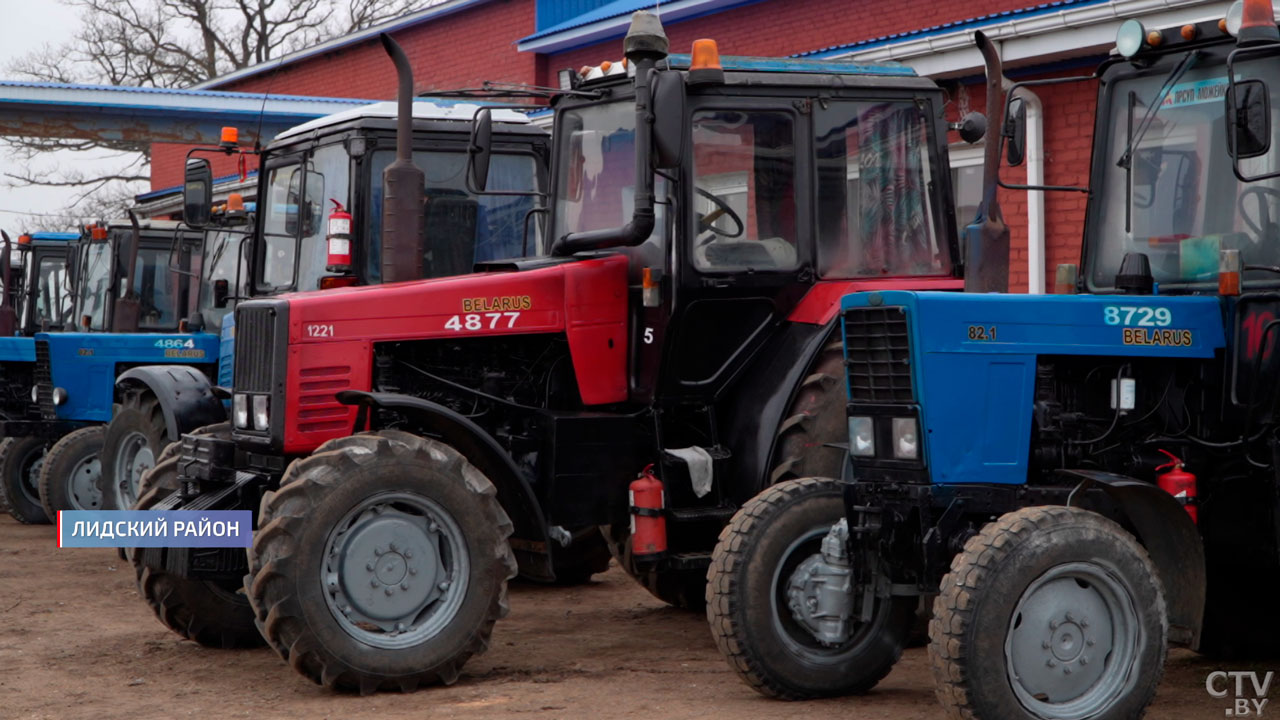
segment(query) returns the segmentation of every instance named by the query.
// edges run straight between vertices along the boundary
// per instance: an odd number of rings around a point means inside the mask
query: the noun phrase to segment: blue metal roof
[[[810,73],[890,76],[916,76],[914,69],[899,63],[858,63],[849,61],[829,60],[811,60],[791,58],[776,58],[733,56],[720,56],[721,67],[726,71],[748,71],[794,73]],[[672,68],[685,69],[689,67],[691,60],[690,54],[675,54],[669,56],[667,61]]]
[[[33,240],[56,241],[66,241],[77,240],[81,236],[77,233],[63,232],[36,232],[28,234]]]
[[[972,29],[1007,21],[1016,17],[1023,18],[1052,13],[1071,7],[1079,7],[1105,3],[1111,0],[1055,0],[1055,1],[987,15],[979,16],[928,27],[866,39],[851,43],[821,48],[796,54],[791,57],[824,57],[845,54],[853,50],[861,50],[926,37],[951,33],[966,29]]]
[[[615,18],[629,16],[637,10],[653,10],[657,4],[660,13],[668,10],[652,0],[613,0],[615,1],[536,32],[520,40],[522,43],[547,37],[594,23]],[[760,0],[708,0],[697,4],[703,11],[717,11],[733,6],[750,4]],[[688,19],[686,16],[679,19]]]

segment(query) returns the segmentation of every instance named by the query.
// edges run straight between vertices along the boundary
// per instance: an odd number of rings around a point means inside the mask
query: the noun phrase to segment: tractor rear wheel
[[[930,629],[930,652],[937,694],[948,715],[956,720],[1024,720],[1140,717],[1155,694],[1165,662],[1168,622],[1161,582],[1146,551],[1120,525],[1091,511],[1059,506],[1038,506],[1007,513],[969,540],[942,581]]]
[[[39,477],[46,450],[46,443],[43,438],[28,436],[6,438],[0,442],[0,492],[4,497],[4,502],[10,515],[23,524],[49,524],[52,519],[46,514],[39,497]]]
[[[508,539],[514,527],[497,501],[494,485],[451,446],[400,431],[386,430],[332,440],[288,467],[279,490],[264,495],[246,582],[260,629],[270,645],[300,673],[325,687],[369,693],[383,688],[410,691],[423,684],[454,683],[466,659],[487,649],[494,622],[507,614],[507,581],[518,572]]]
[[[138,488],[143,473],[155,466],[159,455],[174,438],[169,438],[162,409],[155,395],[149,391],[129,391],[122,399],[106,428],[103,445],[99,490],[103,499],[103,510],[129,509],[140,496]]]
[[[263,640],[254,622],[253,613],[243,589],[243,581],[212,581],[183,578],[172,574],[163,569],[143,565],[141,549],[132,548],[125,550],[135,570],[140,593],[162,623],[177,634],[207,647],[222,648],[246,648],[262,646]],[[163,450],[156,466],[142,476],[138,490],[140,496],[131,509],[140,510],[150,509],[178,489],[178,463],[181,444],[175,441]],[[192,434],[230,435],[230,423],[220,423],[195,430]]]
[[[101,424],[78,429],[64,436],[53,445],[45,456],[39,475],[39,490],[41,503],[50,520],[56,517],[59,510],[102,510],[102,497],[98,484],[101,473],[101,452],[105,428]]]
[[[842,483],[830,478],[800,478],[773,485],[743,506],[721,533],[708,575],[707,615],[715,641],[732,669],[761,694],[784,699],[800,699],[867,692],[888,674],[901,655],[917,603],[914,597],[875,599],[870,622],[857,622],[856,593],[850,591],[847,603],[839,608],[830,602],[836,594],[823,578],[832,568],[824,540],[845,515]],[[857,559],[856,555],[845,560],[846,582]],[[845,612],[840,628],[830,628],[830,618]]]

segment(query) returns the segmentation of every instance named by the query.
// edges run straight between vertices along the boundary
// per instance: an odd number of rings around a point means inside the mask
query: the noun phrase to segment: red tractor
[[[494,622],[507,612],[506,581],[517,573],[551,580],[579,540],[603,529],[621,565],[658,597],[681,606],[699,603],[716,535],[741,503],[782,478],[839,473],[846,434],[838,298],[854,289],[958,289],[962,286],[941,89],[902,66],[720,57],[711,41],[698,41],[692,56],[668,56],[666,35],[652,14],[635,14],[622,61],[563,73],[553,136],[552,195],[529,257],[480,264],[472,275],[246,301],[239,306],[231,434],[192,433],[147,478],[180,489],[152,506],[161,509],[253,509],[257,528],[250,553],[174,549],[137,554],[145,572],[165,573],[167,590],[199,599],[184,609],[207,623],[250,623],[233,602],[196,590],[203,583],[243,576],[253,622],[280,655],[317,684],[366,692],[454,681],[467,658],[485,649]],[[404,252],[383,277],[413,278],[424,251],[414,177],[389,179],[384,231]],[[473,130],[471,184],[487,185],[489,120],[482,109]]]

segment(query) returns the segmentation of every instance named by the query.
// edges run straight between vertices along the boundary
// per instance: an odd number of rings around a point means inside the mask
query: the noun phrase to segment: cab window
[[[838,278],[947,274],[951,264],[945,245],[939,245],[931,187],[934,178],[942,173],[931,165],[927,114],[913,102],[831,102],[815,111],[815,143],[818,183],[818,263],[820,276]]]
[[[693,113],[692,130],[695,182],[693,203],[696,223],[693,255],[695,268],[704,272],[790,270],[798,265],[796,238],[796,176],[794,124],[791,114],[775,111],[704,110]]]

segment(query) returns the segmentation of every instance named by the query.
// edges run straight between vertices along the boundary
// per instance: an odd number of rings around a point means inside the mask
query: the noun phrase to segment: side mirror
[[[490,165],[492,134],[492,115],[490,109],[483,108],[474,116],[469,149],[469,175],[468,179],[473,191],[482,191],[486,189]]]
[[[211,217],[213,176],[209,162],[204,159],[188,159],[185,170],[183,197],[183,220],[191,227],[202,227],[209,224]]]
[[[224,279],[216,279],[213,284],[213,307],[221,309],[227,306],[230,293],[228,280]]]
[[[1228,151],[1231,156],[1237,159],[1257,157],[1266,154],[1270,147],[1270,125],[1269,96],[1266,84],[1261,80],[1255,79],[1235,82],[1226,95],[1227,139]]]
[[[1009,166],[1016,167],[1022,164],[1025,159],[1026,135],[1026,105],[1024,99],[1017,97],[1011,97],[1007,109],[1005,126],[1003,134],[1007,141],[1007,162]]]
[[[957,131],[963,141],[969,144],[974,144],[979,141],[985,136],[987,129],[987,121],[986,116],[978,112],[969,112],[958,122],[952,128]]]
[[[680,73],[673,71],[654,71],[652,77],[652,105],[653,125],[652,129],[654,166],[660,169],[670,169],[678,167],[681,163],[683,155],[684,130],[686,113],[686,96],[684,76]]]

